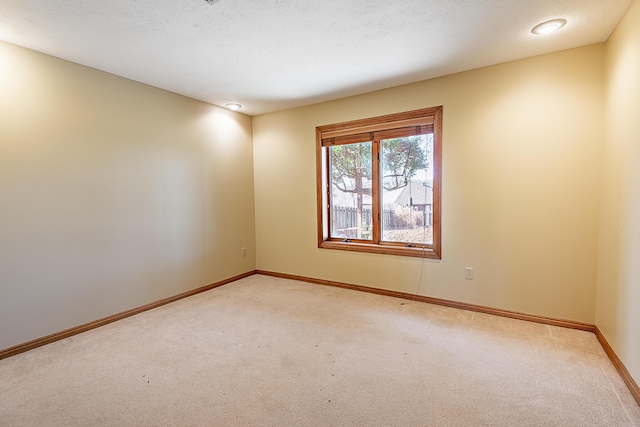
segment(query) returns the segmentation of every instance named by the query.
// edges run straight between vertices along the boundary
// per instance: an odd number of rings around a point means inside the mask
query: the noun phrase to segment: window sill
[[[379,244],[356,242],[345,242],[339,241],[327,240],[320,243],[317,247],[324,249],[331,249],[361,252],[403,256],[436,259],[441,259],[440,253],[431,247],[409,247],[393,244]]]

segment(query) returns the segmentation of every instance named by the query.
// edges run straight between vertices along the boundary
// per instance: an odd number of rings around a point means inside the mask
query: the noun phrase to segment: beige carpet
[[[358,292],[256,275],[239,281],[0,362],[0,426],[10,426],[600,426],[640,426],[640,409],[602,350],[593,334]]]

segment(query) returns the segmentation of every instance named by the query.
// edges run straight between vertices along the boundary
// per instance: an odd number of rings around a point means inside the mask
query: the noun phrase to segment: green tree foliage
[[[335,146],[331,148],[331,160],[332,164],[331,171],[334,185],[341,191],[350,193],[363,194],[371,194],[371,187],[365,188],[365,184],[371,181],[371,174],[372,170],[371,159],[371,142],[365,142],[363,143],[351,144]]]
[[[418,170],[427,168],[423,136],[414,136],[385,140],[382,144],[382,182],[384,189],[389,191],[401,188],[407,185]],[[333,183],[340,191],[358,194],[372,194],[370,185],[372,168],[371,159],[371,142],[360,143],[335,146],[331,148],[331,170]]]
[[[408,137],[384,140],[382,146],[382,152],[383,160],[382,165],[383,169],[382,184],[385,190],[389,191],[401,188],[407,185],[418,170],[427,168],[427,164],[423,147],[423,137],[417,136]]]

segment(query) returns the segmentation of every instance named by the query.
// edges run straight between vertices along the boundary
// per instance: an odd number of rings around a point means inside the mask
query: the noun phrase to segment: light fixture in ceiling
[[[220,0],[205,0],[207,3],[211,5],[218,2]]]
[[[231,110],[235,111],[239,110],[242,106],[240,104],[236,103],[229,103],[225,105],[227,106],[226,107]]]
[[[532,33],[541,35],[548,34],[556,31],[564,26],[568,22],[564,19],[554,19],[552,20],[546,21],[535,26],[531,31]]]

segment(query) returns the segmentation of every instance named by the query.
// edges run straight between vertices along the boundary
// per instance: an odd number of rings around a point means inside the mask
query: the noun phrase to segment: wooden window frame
[[[442,122],[443,106],[428,108],[316,127],[317,211],[318,218],[317,233],[319,248],[437,259],[441,259],[441,195],[442,173]],[[380,183],[377,176],[372,179],[373,241],[369,241],[353,239],[349,240],[330,237],[330,197],[328,155],[328,147],[359,142],[371,141],[375,139],[390,138],[407,135],[410,132],[433,132],[433,244],[413,244],[409,247],[406,243],[380,241],[381,228],[380,221],[376,214],[380,209]],[[372,159],[376,176],[378,168],[378,144],[372,144]]]

